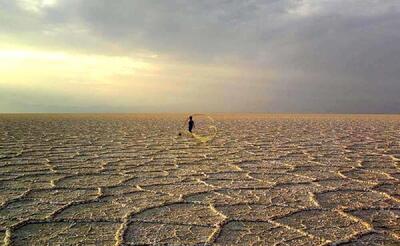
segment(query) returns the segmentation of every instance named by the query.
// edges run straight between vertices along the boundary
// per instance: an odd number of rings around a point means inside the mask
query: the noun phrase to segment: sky
[[[0,112],[206,112],[365,113],[400,113],[400,0],[169,0],[0,0]]]

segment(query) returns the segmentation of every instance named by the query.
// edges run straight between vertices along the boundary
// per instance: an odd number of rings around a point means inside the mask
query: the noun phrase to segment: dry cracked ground
[[[167,114],[163,115],[0,115],[0,240],[6,245],[139,245],[148,244],[189,245],[400,245],[400,116],[286,115],[213,115],[218,131],[216,138],[209,143],[200,143],[195,139],[177,134],[185,116]]]

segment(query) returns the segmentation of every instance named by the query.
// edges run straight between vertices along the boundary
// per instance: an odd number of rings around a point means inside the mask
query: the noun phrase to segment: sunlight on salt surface
[[[219,131],[214,140],[201,145],[196,139],[177,136],[176,129],[181,126],[184,115],[165,114],[143,115],[0,115],[0,236],[6,245],[47,244],[99,244],[103,245],[144,244],[198,244],[211,243],[233,245],[240,243],[268,245],[281,242],[291,245],[334,243],[397,244],[399,239],[400,198],[399,193],[400,135],[400,117],[394,116],[240,115],[212,114]]]

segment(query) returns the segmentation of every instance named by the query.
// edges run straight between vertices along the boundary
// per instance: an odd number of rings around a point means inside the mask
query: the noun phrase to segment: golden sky
[[[36,93],[49,98],[47,104],[59,104],[64,103],[56,99],[57,95],[61,95],[84,105],[99,105],[107,107],[108,105],[124,106],[128,109],[130,105],[143,105],[157,109],[158,104],[173,104],[177,97],[183,97],[183,103],[190,102],[191,93],[195,93],[195,86],[200,86],[204,92],[209,93],[206,87],[219,82],[218,80],[231,80],[233,84],[239,77],[245,77],[242,73],[241,68],[233,65],[217,64],[192,64],[180,63],[171,59],[159,59],[158,54],[146,55],[141,54],[125,56],[115,55],[88,54],[63,50],[50,50],[40,49],[36,47],[22,46],[8,47],[4,46],[0,50],[0,74],[1,86],[19,91],[25,91],[31,93]],[[257,79],[268,79],[274,75],[269,71],[253,71],[252,78]],[[206,103],[207,99],[205,94],[202,102]]]

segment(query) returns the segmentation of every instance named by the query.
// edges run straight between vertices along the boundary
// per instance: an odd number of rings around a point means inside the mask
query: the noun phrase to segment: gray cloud
[[[37,13],[30,12],[13,1],[0,0],[0,36],[11,36],[24,37],[32,43],[39,46],[57,47],[110,55],[131,54],[139,51],[156,53],[165,58],[193,64],[234,64],[245,69],[249,67],[276,71],[277,75],[272,81],[255,81],[250,72],[248,78],[241,76],[234,85],[222,80],[220,85],[210,85],[189,105],[201,109],[202,97],[220,97],[210,100],[217,111],[272,111],[327,112],[398,113],[400,109],[400,34],[400,2],[396,0],[379,1],[375,0],[316,0],[222,1],[122,0],[118,1],[98,0],[62,0],[52,6],[45,6]],[[250,99],[246,104],[236,102],[240,96]],[[173,105],[169,111],[189,109]]]

